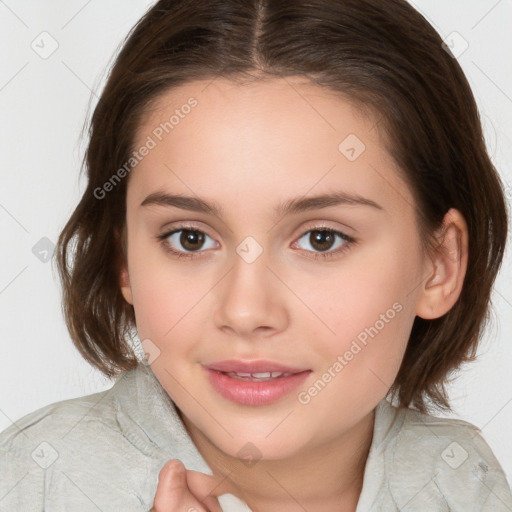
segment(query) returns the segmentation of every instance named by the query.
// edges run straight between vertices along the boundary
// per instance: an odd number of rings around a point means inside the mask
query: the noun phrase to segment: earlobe
[[[127,266],[124,265],[120,273],[120,286],[122,294],[125,299],[129,304],[133,305],[133,300],[130,282]]]
[[[429,274],[423,285],[422,292],[418,302],[416,314],[425,319],[433,319],[441,317],[449,311],[459,298],[462,288],[467,267],[468,249],[468,231],[465,219],[458,210],[450,209],[445,215],[442,226],[436,234],[439,243],[432,251],[429,264]]]
[[[124,298],[129,304],[133,305],[133,299],[130,281],[127,264],[126,246],[124,242],[124,237],[123,240],[116,229],[114,234],[116,241],[116,243],[120,246],[118,254],[120,254],[121,262],[119,266],[119,284],[122,294]],[[125,230],[122,236],[125,237]]]

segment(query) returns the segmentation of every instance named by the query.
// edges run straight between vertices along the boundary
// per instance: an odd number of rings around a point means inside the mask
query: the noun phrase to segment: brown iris
[[[335,240],[335,234],[329,231],[325,230],[312,230],[310,236],[310,242],[312,246],[319,251],[323,251],[327,250],[331,248]]]
[[[187,230],[183,229],[180,238],[180,243],[185,249],[189,251],[193,251],[201,248],[204,243],[204,234],[198,231],[191,230]]]

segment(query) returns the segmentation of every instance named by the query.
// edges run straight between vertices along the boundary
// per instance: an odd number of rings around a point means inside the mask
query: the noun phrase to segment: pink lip
[[[208,374],[209,381],[214,389],[223,397],[238,404],[254,406],[265,405],[275,402],[289,393],[303,383],[312,371],[292,368],[266,361],[257,361],[250,363],[239,361],[225,361],[202,366]],[[254,373],[267,371],[292,373],[292,375],[281,377],[266,381],[253,381],[237,379],[223,372],[235,372]]]
[[[247,373],[270,372],[299,373],[309,370],[302,368],[294,368],[285,366],[281,364],[270,361],[262,360],[249,361],[235,360],[227,360],[205,364],[202,365],[209,369],[224,372],[243,372]]]

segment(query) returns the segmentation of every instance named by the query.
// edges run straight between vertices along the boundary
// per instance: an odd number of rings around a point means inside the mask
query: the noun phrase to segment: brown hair
[[[416,199],[421,229],[425,241],[442,222],[444,215],[451,207],[458,209],[467,221],[469,233],[468,266],[460,298],[448,313],[436,320],[415,319],[403,362],[390,392],[398,395],[399,405],[427,412],[430,406],[450,410],[444,385],[449,374],[464,362],[474,359],[478,342],[488,319],[491,289],[502,260],[507,230],[507,214],[501,181],[487,153],[475,100],[462,70],[431,25],[404,0],[193,0],[159,0],[140,20],[127,37],[117,57],[91,119],[89,130],[90,139],[84,160],[88,179],[87,189],[61,233],[57,246],[57,263],[63,287],[63,311],[73,342],[85,359],[110,378],[139,365],[127,337],[135,327],[134,308],[124,300],[120,290],[119,267],[125,256],[124,243],[115,234],[124,233],[127,179],[121,179],[112,190],[98,199],[98,190],[129,160],[137,128],[150,102],[172,88],[197,79],[223,77],[235,80],[243,78],[303,76],[313,83],[343,95],[381,116],[381,133],[386,133],[390,152],[401,169]]]

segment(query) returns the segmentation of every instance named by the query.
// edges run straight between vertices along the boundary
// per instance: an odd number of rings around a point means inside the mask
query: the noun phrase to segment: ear
[[[119,283],[122,294],[125,299],[129,304],[133,305],[133,299],[129,276],[128,270],[126,245],[125,241],[126,231],[126,227],[123,231],[123,235],[119,235],[119,232],[116,230],[114,234],[116,241],[120,248],[119,255],[120,253],[119,274]]]
[[[468,252],[468,233],[467,224],[461,213],[457,210],[452,208],[446,213],[442,225],[435,235],[438,242],[437,246],[430,252],[430,257],[425,269],[429,276],[422,285],[422,289],[417,306],[416,314],[420,317],[426,319],[434,319],[442,316],[449,311],[459,298],[467,268]]]
[[[126,262],[122,267],[120,273],[120,286],[122,294],[125,299],[129,304],[133,305],[133,300],[132,293],[127,266]]]

